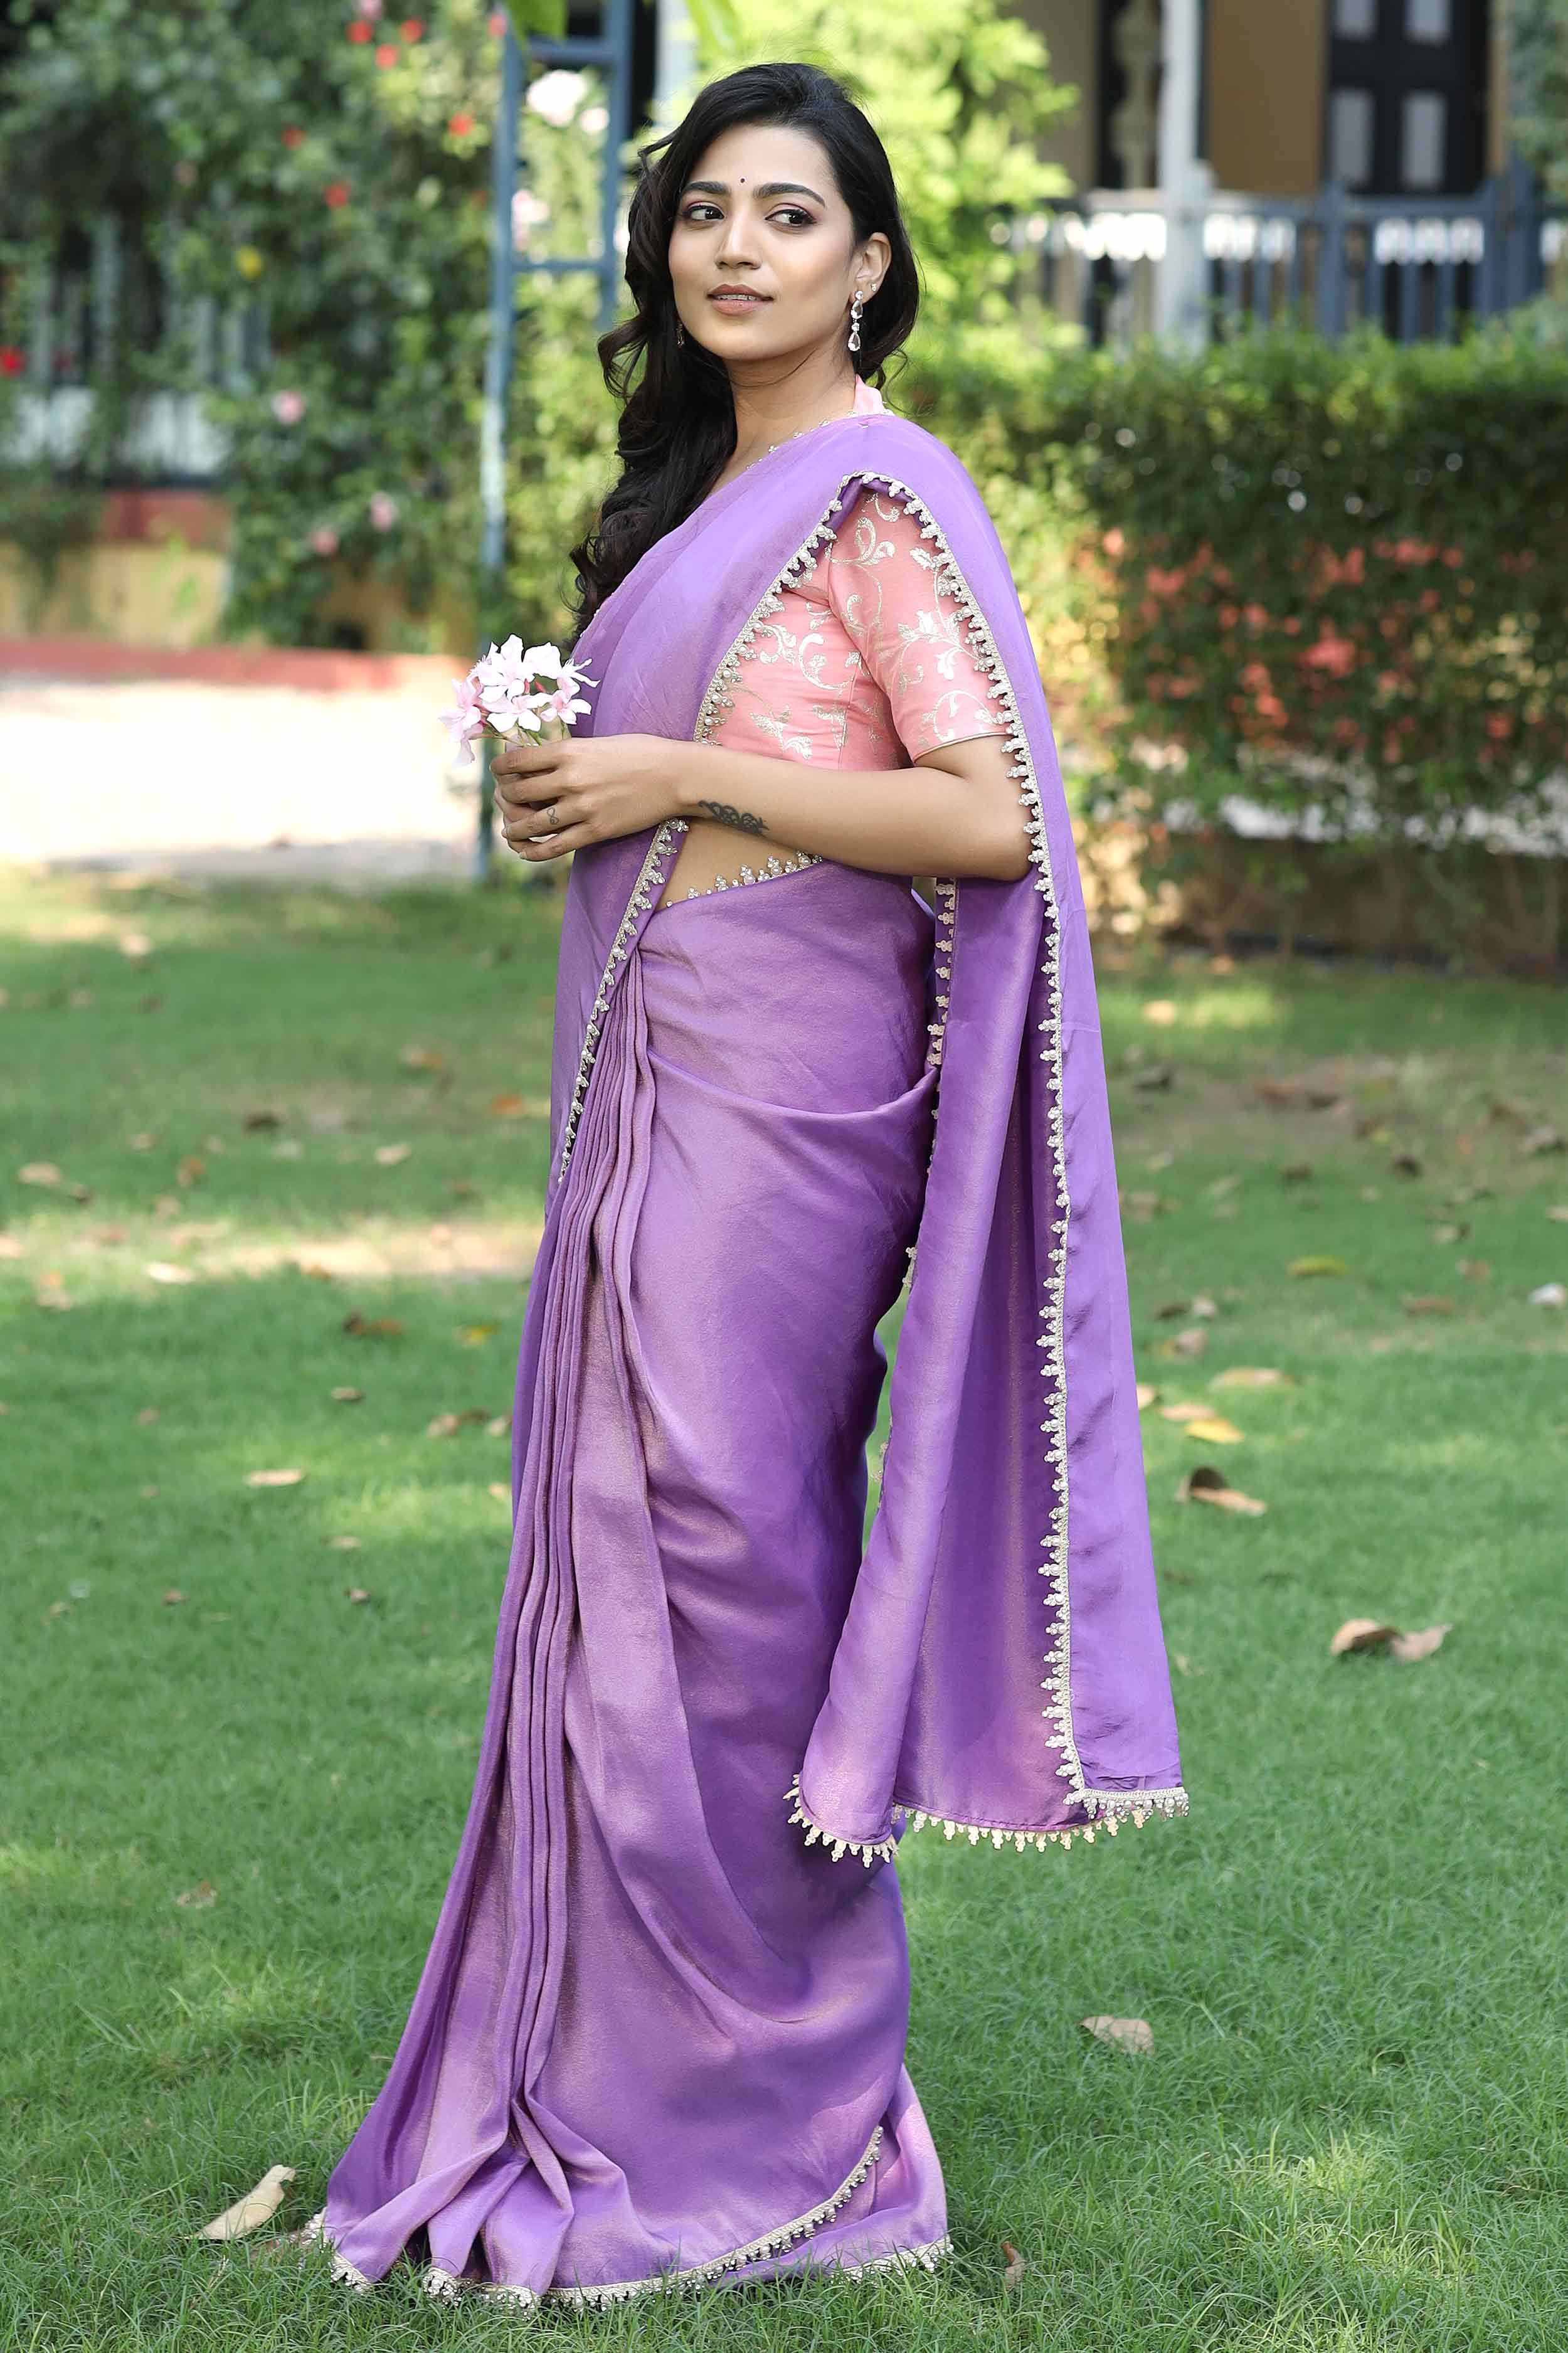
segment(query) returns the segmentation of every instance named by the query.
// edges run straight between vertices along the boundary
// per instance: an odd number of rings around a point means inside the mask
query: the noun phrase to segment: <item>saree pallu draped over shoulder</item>
[[[858,413],[780,446],[650,549],[595,616],[574,651],[595,684],[587,732],[703,737],[759,622],[818,554],[862,482],[910,505],[1002,708],[1033,861],[1019,883],[939,880],[934,918],[904,881],[821,861],[657,908],[684,829],[680,820],[577,854],[568,884],[558,975],[547,1217],[524,1322],[513,1419],[513,1536],[474,1794],[434,1938],[392,2069],[308,2226],[351,2283],[368,2287],[418,2242],[432,2291],[609,2302],[651,2287],[934,2261],[948,2243],[941,2167],[904,2062],[909,1976],[894,1849],[910,1828],[1033,1848],[1186,1810],[1151,1550],[1104,1066],[1076,853],[1028,631],[994,527],[962,462],[924,428],[887,413]],[[887,1365],[875,1328],[908,1282],[877,1514],[866,1539],[867,1452]]]

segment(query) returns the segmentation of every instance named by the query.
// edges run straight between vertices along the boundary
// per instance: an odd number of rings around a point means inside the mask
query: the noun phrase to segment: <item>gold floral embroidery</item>
[[[990,682],[967,641],[934,553],[922,541],[919,522],[898,499],[866,488],[850,503],[847,519],[748,641],[721,721],[709,739],[755,749],[759,737],[801,758],[826,758],[835,765],[902,765],[929,750],[1005,729],[991,698]],[[813,690],[804,703],[788,697],[796,684]]]

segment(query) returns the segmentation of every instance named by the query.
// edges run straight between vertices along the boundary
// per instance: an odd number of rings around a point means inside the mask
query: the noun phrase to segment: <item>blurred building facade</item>
[[[1048,42],[1054,75],[1079,89],[1079,108],[1043,142],[1081,189],[1148,188],[1162,185],[1161,87],[1169,70],[1183,74],[1191,94],[1190,150],[1210,165],[1217,186],[1278,198],[1309,196],[1333,180],[1353,194],[1393,198],[1468,195],[1509,162],[1507,0],[1013,0],[1013,9]]]

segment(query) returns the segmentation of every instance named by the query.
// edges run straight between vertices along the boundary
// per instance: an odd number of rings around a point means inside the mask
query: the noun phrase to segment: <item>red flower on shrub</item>
[[[1360,651],[1351,639],[1336,634],[1331,625],[1325,624],[1316,643],[1300,657],[1304,666],[1324,671],[1336,678],[1342,678],[1356,666]]]
[[[8,346],[0,347],[0,375],[16,375],[24,373],[26,365],[26,355],[19,348]]]
[[[329,206],[335,209],[346,205],[349,199],[349,187],[345,182],[339,180],[329,185],[324,191],[324,200]]]
[[[1146,586],[1154,596],[1175,596],[1185,584],[1187,574],[1182,569],[1166,571],[1152,565],[1146,572]]]
[[[347,37],[352,42],[362,45],[369,42],[373,37],[373,27],[369,22],[363,20],[355,20],[347,26]]]
[[[285,127],[281,133],[282,143],[290,150],[297,149],[302,142],[305,135],[303,130],[296,125],[289,125]]]
[[[405,42],[411,45],[417,42],[422,37],[425,27],[424,21],[413,16],[403,21],[400,26],[401,35]]]
[[[475,119],[466,111],[458,111],[451,116],[447,126],[449,134],[459,138],[468,136],[475,128]]]
[[[378,46],[374,53],[375,62],[378,68],[385,69],[395,64],[398,60],[400,53],[395,45],[384,44]]]
[[[1506,740],[1513,733],[1515,722],[1510,713],[1500,712],[1494,712],[1487,715],[1485,725],[1488,735],[1497,741]]]

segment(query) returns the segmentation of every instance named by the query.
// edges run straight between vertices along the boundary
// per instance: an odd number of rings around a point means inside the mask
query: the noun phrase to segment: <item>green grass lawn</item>
[[[1374,970],[1125,956],[1100,977],[1131,1270],[1155,1543],[1193,1815],[1025,1856],[911,1837],[901,1854],[916,1984],[910,2064],[944,2159],[957,2253],[933,2276],[809,2282],[535,2316],[425,2299],[412,2273],[362,2300],[272,2240],[321,2204],[329,2170],[382,2081],[425,1957],[470,1792],[507,1548],[505,1413],[546,1165],[546,1053],[557,898],[519,886],[380,898],[112,885],[0,871],[0,1444],[10,1697],[0,1864],[5,1926],[0,2343],[6,2351],[465,2347],[518,2336],[654,2349],[1053,2348],[1069,2353],[1555,2353],[1568,2337],[1563,1644],[1568,1537],[1568,1313],[1529,1299],[1568,1271],[1567,1162],[1538,1132],[1568,1132],[1568,1009],[1549,987]],[[278,2223],[226,2251],[191,2234],[276,2163],[297,2168]],[[1453,1630],[1428,1658],[1330,1654],[1350,1617]],[[1175,1499],[1197,1461],[1268,1506],[1249,1517]],[[1227,1416],[1240,1442],[1199,1442],[1158,1409],[1192,1401]],[[1109,2047],[1079,2023],[1098,2012],[1148,2021],[1152,2055]],[[1239,1364],[1295,1377],[1258,1390],[1209,1386]],[[1301,1077],[1332,1102],[1271,1102],[1258,1084]],[[1027,2268],[1005,2285],[1004,2240]]]

